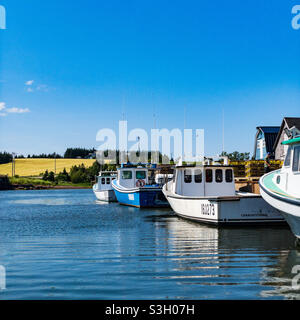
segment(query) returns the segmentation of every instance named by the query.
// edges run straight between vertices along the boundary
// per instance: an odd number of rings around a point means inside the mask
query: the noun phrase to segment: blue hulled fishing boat
[[[162,192],[162,185],[155,183],[155,167],[148,168],[144,165],[137,165],[127,164],[121,166],[118,170],[118,174],[117,179],[112,181],[112,186],[114,190],[117,199],[120,204],[125,205],[143,208],[168,207],[169,205],[165,197]]]

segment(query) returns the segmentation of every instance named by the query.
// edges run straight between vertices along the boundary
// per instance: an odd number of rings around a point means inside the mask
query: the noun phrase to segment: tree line
[[[227,156],[230,161],[245,161],[250,160],[250,153],[248,152],[241,153],[237,151],[235,151],[231,153],[223,152],[222,151],[221,156]]]
[[[89,158],[96,159],[96,148],[89,149],[83,148],[67,148],[63,156],[57,153],[45,154],[44,153],[35,155],[35,154],[31,155],[29,154],[26,158],[52,158],[50,159],[58,158],[56,159],[65,158],[71,159],[78,158]],[[231,161],[242,161],[250,159],[250,153],[248,152],[241,153],[237,151],[230,153],[222,152],[221,156],[228,156]],[[12,154],[5,152],[0,152],[0,164],[8,163],[12,161]],[[148,162],[152,161],[151,160],[151,151],[147,151],[144,158],[148,158]],[[116,160],[119,164],[120,155],[120,151],[116,149]],[[163,157],[166,157],[159,152],[158,159],[161,164]],[[17,155],[16,157],[18,160],[26,157],[22,155]],[[141,152],[137,151],[135,153],[138,158]],[[108,150],[104,154],[106,157],[108,154]]]
[[[0,152],[0,164],[3,164],[8,163],[12,161],[12,155],[10,153],[6,152]]]
[[[78,158],[78,157],[83,158],[92,157],[90,158],[95,158],[96,154],[96,149],[94,148],[90,149],[80,148],[67,148],[67,149],[64,154],[64,158]]]
[[[68,148],[65,152],[63,156],[57,153],[53,153],[45,154],[47,153],[37,154],[29,154],[25,156],[21,154],[15,156],[16,159],[20,159],[31,158],[35,159],[38,158],[43,159],[47,159],[74,158],[87,158],[87,157],[95,159],[96,157],[96,151],[93,147],[93,149],[78,148]],[[3,164],[12,162],[12,154],[8,152],[4,151],[5,152],[0,152],[0,164]]]
[[[42,179],[46,181],[54,182],[58,183],[63,182],[70,182],[75,184],[80,183],[91,183],[95,180],[95,176],[98,176],[100,170],[100,166],[98,162],[96,161],[95,161],[92,166],[87,168],[82,164],[78,166],[75,166],[77,165],[71,167],[70,172],[67,172],[65,168],[64,169],[64,170],[55,176],[54,172],[46,170],[43,174]],[[106,167],[101,170],[114,169],[116,168],[108,168],[108,165],[104,165]]]

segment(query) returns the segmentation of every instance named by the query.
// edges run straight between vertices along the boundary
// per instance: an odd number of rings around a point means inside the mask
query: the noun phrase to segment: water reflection
[[[169,234],[169,254],[175,256],[179,271],[186,272],[177,279],[186,279],[187,284],[191,278],[206,278],[207,282],[199,281],[198,285],[237,286],[244,287],[245,285],[257,287],[259,285],[260,289],[257,293],[257,297],[271,298],[278,297],[300,299],[300,291],[292,288],[291,281],[294,275],[291,271],[294,265],[300,265],[300,252],[296,249],[294,236],[287,227],[262,227],[258,228],[224,227],[220,228],[203,225],[175,217],[165,219]],[[225,291],[230,294],[230,289]]]
[[[295,250],[294,237],[288,228],[216,228],[186,221],[177,217],[169,210],[143,210],[121,206],[115,203],[98,205],[91,190],[56,190],[54,191],[21,191],[0,193],[0,264],[7,268],[7,290],[0,293],[0,299],[146,299],[215,299],[300,298],[299,292],[291,288],[291,270],[293,266],[300,263],[299,253]]]

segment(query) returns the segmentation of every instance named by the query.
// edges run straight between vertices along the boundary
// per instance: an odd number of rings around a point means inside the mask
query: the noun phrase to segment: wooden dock
[[[256,194],[260,194],[259,186],[258,181],[259,181],[259,177],[247,177],[243,178],[235,178],[235,182],[236,190],[247,192],[255,193]]]

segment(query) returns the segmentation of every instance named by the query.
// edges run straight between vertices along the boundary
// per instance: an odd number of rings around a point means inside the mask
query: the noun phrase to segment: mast
[[[225,152],[225,132],[224,117],[224,107],[222,110],[222,152]]]

